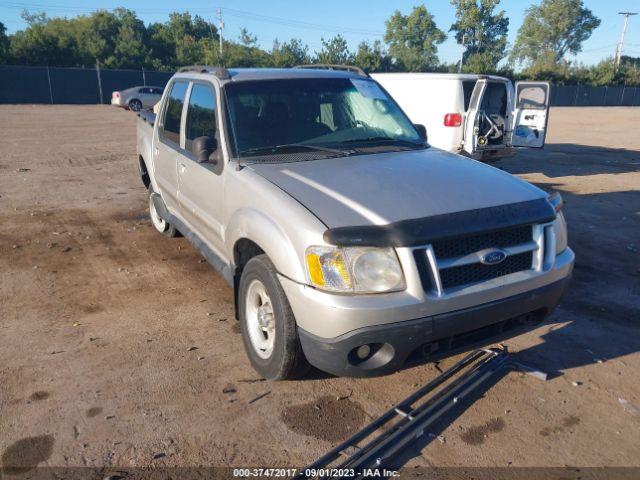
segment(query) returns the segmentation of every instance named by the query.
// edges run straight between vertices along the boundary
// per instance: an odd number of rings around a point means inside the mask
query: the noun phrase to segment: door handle
[[[159,154],[159,150],[158,147],[155,147],[154,150],[154,156],[157,156]]]
[[[182,163],[180,163],[178,164],[180,173],[184,173],[186,170],[186,165]]]

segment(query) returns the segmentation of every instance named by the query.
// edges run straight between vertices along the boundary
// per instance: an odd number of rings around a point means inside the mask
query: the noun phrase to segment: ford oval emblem
[[[481,263],[487,265],[495,265],[500,263],[506,259],[507,255],[503,250],[497,249],[492,249],[487,251],[481,255]]]

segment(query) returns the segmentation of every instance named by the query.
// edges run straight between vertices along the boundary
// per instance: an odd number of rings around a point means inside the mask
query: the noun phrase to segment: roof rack
[[[192,66],[186,66],[179,69],[178,73],[190,72],[201,73],[210,73],[222,80],[227,80],[231,78],[227,69],[223,67],[219,67],[203,65],[194,65]]]
[[[309,64],[305,65],[299,65],[292,68],[307,69],[319,69],[328,70],[345,71],[355,73],[361,76],[368,77],[369,75],[361,68],[356,66],[348,65],[326,64]]]

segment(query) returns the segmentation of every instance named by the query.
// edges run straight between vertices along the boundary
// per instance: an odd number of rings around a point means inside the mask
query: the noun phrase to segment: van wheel
[[[129,107],[131,111],[138,112],[142,110],[142,103],[140,100],[136,99],[132,99],[129,103]]]
[[[166,236],[171,237],[175,237],[179,235],[175,227],[162,218],[158,213],[152,198],[152,193],[154,193],[150,185],[148,190],[149,194],[149,209],[150,219],[153,226],[158,232]]]
[[[309,368],[298,337],[296,321],[285,294],[277,278],[275,268],[266,255],[262,254],[252,258],[244,267],[239,286],[239,315],[244,346],[253,368],[264,378],[272,380],[282,380],[298,378],[304,375]]]

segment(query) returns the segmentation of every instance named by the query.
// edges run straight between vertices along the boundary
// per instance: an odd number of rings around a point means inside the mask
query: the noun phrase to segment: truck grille
[[[523,244],[532,240],[532,226],[522,226],[515,228],[493,232],[484,233],[465,237],[437,241],[432,243],[433,250],[438,259],[452,258],[465,255],[489,248],[503,248]]]
[[[432,274],[427,273],[428,265],[419,269],[426,291],[436,289],[436,283],[432,280],[437,271],[440,281],[441,289],[445,291],[457,287],[483,282],[514,273],[531,269],[533,266],[534,252],[538,247],[534,242],[532,225],[526,225],[493,232],[488,232],[456,238],[434,241],[431,245],[434,258],[431,266]],[[463,257],[491,248],[504,249],[508,254],[505,260],[495,265],[485,265],[476,260]],[[511,253],[508,252],[510,248],[524,246]]]
[[[497,265],[485,265],[480,263],[476,263],[457,267],[453,267],[440,270],[440,275],[443,288],[446,289],[462,285],[486,281],[513,273],[530,269],[532,264],[533,255],[530,251],[519,254],[509,256],[501,263]]]

